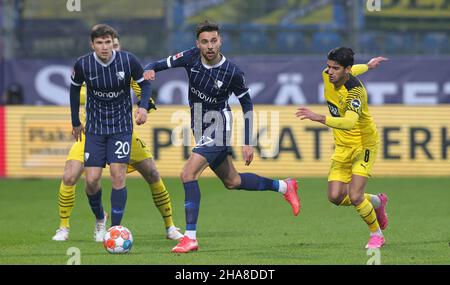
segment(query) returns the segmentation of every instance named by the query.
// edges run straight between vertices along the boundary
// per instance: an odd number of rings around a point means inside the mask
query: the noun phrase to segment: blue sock
[[[259,176],[253,173],[239,173],[239,174],[241,178],[241,184],[239,188],[238,187],[239,190],[260,191],[264,191],[269,190],[274,191],[278,191],[279,187],[279,182],[278,180],[274,180]]]
[[[198,182],[197,180],[184,183],[185,197],[185,203],[186,225],[186,231],[195,231],[197,223],[199,213],[200,197],[201,197]]]
[[[97,220],[101,220],[104,219],[104,212],[102,204],[102,192],[101,188],[98,192],[93,195],[90,195],[86,193],[88,198],[89,204],[91,208],[92,211],[96,217]]]
[[[127,197],[127,188],[125,187],[121,189],[112,189],[111,198],[111,226],[113,226],[120,225],[123,215],[125,208]]]

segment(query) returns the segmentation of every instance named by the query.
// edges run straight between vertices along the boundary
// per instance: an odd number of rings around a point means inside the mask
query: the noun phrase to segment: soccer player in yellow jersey
[[[170,196],[161,178],[154,162],[150,151],[146,145],[139,137],[136,131],[133,131],[132,137],[130,163],[128,169],[128,173],[137,170],[147,182],[149,185],[155,205],[159,210],[164,221],[166,229],[167,238],[177,240],[184,237],[175,226],[172,217],[172,208]],[[84,147],[85,139],[83,134],[82,142],[78,141],[73,144],[66,160],[63,177],[60,187],[58,199],[59,203],[60,226],[56,233],[52,239],[56,241],[63,241],[68,240],[70,227],[69,220],[75,201],[75,193],[76,183],[83,173],[84,167]],[[105,219],[97,221],[94,231],[94,240],[98,242],[103,242],[103,236],[106,230],[106,225],[107,215],[105,215]],[[140,99],[140,86],[132,80],[131,87],[136,96]],[[80,93],[80,104],[84,105],[86,97],[86,87],[84,84]],[[113,40],[113,48],[120,51],[120,44],[118,34]],[[156,108],[154,102],[150,98],[149,111]],[[81,121],[85,122],[85,115],[83,111]]]
[[[327,68],[322,72],[325,90],[324,94],[331,116],[317,114],[305,107],[300,107],[295,115],[303,119],[309,119],[323,124],[333,128],[333,134],[336,147],[331,160],[331,165],[328,177],[328,197],[331,203],[341,206],[354,206],[361,217],[367,224],[371,233],[366,248],[379,248],[383,246],[385,241],[382,231],[387,227],[388,222],[385,209],[388,199],[385,194],[372,195],[364,193],[364,189],[371,174],[372,168],[377,155],[379,144],[378,131],[369,112],[367,93],[362,83],[356,76],[378,66],[385,58],[381,57],[373,58],[365,65],[354,65],[354,53],[351,48],[342,47],[331,50],[328,54]]]

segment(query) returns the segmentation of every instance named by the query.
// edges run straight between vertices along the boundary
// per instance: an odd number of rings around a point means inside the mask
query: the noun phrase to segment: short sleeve
[[[134,80],[137,84],[145,80],[144,79],[143,75],[144,71],[143,68],[138,59],[134,54],[130,53],[128,53],[129,61],[131,69],[131,75]]]
[[[346,101],[346,110],[350,110],[355,112],[360,115],[361,113],[363,103],[364,105],[365,99],[364,101],[365,95],[365,90],[361,87],[355,87],[348,91],[348,95]]]

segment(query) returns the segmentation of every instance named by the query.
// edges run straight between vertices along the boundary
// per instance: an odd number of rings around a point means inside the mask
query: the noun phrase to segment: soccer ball
[[[133,243],[133,238],[131,233],[126,227],[122,226],[114,226],[109,228],[105,235],[103,239],[103,244],[106,250],[110,253],[116,254],[118,253],[122,254],[123,253],[127,253],[131,250]]]

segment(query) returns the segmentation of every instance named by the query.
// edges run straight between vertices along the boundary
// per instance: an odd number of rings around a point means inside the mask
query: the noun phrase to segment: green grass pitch
[[[93,241],[94,218],[88,205],[82,180],[78,184],[76,202],[71,218],[70,241],[57,242],[50,240],[58,226],[57,199],[60,180],[0,180],[0,209],[1,213],[0,264],[66,264],[70,256],[65,253],[69,247],[78,247],[81,253],[81,264],[195,264],[199,265],[214,264],[276,265],[281,264],[365,264],[369,258],[364,247],[368,238],[368,229],[352,207],[337,207],[328,202],[326,192],[327,183],[325,178],[298,179],[302,206],[300,216],[294,217],[289,206],[279,194],[272,192],[229,191],[225,189],[218,179],[200,179],[202,195],[198,228],[199,252],[180,255],[169,253],[175,242],[165,239],[165,230],[159,213],[154,206],[149,189],[142,179],[127,179],[128,195],[127,206],[122,224],[132,231],[135,240],[132,251],[124,256],[107,254],[102,245]],[[366,190],[370,193],[386,192],[390,199],[388,204],[389,226],[385,233],[387,244],[381,251],[381,264],[450,264],[450,178],[375,178],[370,180]],[[171,195],[176,225],[184,229],[184,194],[180,180],[167,178],[165,181]],[[108,179],[103,180],[103,201],[106,211],[110,209],[110,183]]]

